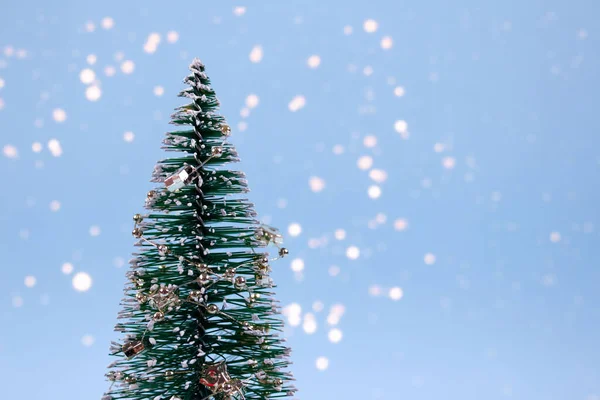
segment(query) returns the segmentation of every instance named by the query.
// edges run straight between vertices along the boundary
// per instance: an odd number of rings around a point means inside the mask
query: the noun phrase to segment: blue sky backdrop
[[[0,377],[4,398],[97,400],[104,390],[107,355],[133,243],[131,216],[142,210],[154,162],[166,156],[159,148],[172,110],[185,102],[176,97],[191,61],[197,56],[205,63],[243,162],[233,167],[247,172],[253,201],[262,220],[283,230],[290,256],[274,264],[277,295],[283,304],[299,399],[495,399],[600,400],[600,274],[598,258],[600,145],[598,114],[600,51],[596,1],[301,1],[92,2],[38,1],[4,3],[0,15],[0,168],[4,181],[0,194]]]

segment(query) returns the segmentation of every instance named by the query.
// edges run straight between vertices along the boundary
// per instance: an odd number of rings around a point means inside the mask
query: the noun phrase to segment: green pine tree
[[[224,118],[216,113],[219,103],[201,62],[196,59],[190,66],[191,73],[183,80],[188,86],[179,95],[192,101],[176,109],[170,123],[184,128],[166,134],[163,149],[180,153],[179,156],[160,161],[155,168],[152,181],[161,185],[148,193],[146,201],[147,215],[135,214],[133,235],[137,238],[139,250],[132,259],[121,312],[115,330],[123,333],[123,340],[112,344],[111,353],[119,358],[109,366],[110,387],[103,399],[169,400],[234,399],[266,399],[281,398],[293,395],[292,374],[287,371],[289,351],[278,334],[283,328],[279,307],[273,297],[268,253],[257,251],[271,243],[278,248],[278,259],[288,252],[280,247],[281,237],[277,230],[258,222],[252,203],[242,196],[249,190],[243,172],[224,169],[225,164],[238,161],[236,149],[226,141],[231,131]]]

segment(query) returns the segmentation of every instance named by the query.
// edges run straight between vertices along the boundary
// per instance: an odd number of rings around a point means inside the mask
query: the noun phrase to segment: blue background
[[[97,400],[104,390],[108,348],[125,278],[125,264],[133,248],[131,215],[141,211],[154,162],[166,155],[159,148],[172,109],[185,101],[176,97],[192,58],[198,56],[206,65],[243,161],[237,167],[247,173],[258,213],[266,221],[283,229],[291,255],[275,264],[274,276],[282,305],[296,304],[315,317],[317,331],[308,335],[301,325],[286,327],[300,399],[600,399],[600,310],[598,254],[600,145],[598,116],[599,60],[598,5],[592,1],[421,1],[393,1],[129,2],[38,1],[2,3],[0,20],[0,169],[4,180],[0,193],[0,381],[4,398]],[[90,290],[78,293],[60,267],[67,261],[94,279]],[[338,303],[346,309],[337,326],[344,334],[339,344],[329,341],[328,310]],[[94,69],[102,97],[90,102],[79,74],[84,68]],[[376,184],[356,163],[361,156],[372,156],[373,167],[387,172],[387,181]],[[144,52],[144,44],[152,31],[162,38],[154,54]],[[256,94],[261,102],[244,118],[240,113],[249,94]],[[292,113],[287,106],[295,95],[305,96],[306,106]],[[133,74],[122,73],[118,53],[135,63]],[[64,153],[55,158],[46,146],[50,139],[58,139]],[[410,137],[404,140],[394,128],[396,120],[406,120]],[[253,64],[248,55],[257,44],[263,48],[263,60]],[[310,189],[309,178],[320,177],[326,185],[319,193]],[[305,261],[301,277],[289,267],[295,257]],[[404,296],[396,302],[387,295],[391,287],[401,287]],[[362,26],[368,18],[377,21],[377,30],[369,34]],[[349,245],[361,249],[355,261],[345,255]],[[68,115],[62,124],[52,118],[57,107]],[[299,236],[286,234],[292,222],[303,227]],[[393,38],[393,48],[386,50],[379,44],[385,35]],[[315,368],[318,356],[330,360],[327,370]],[[369,198],[368,187],[380,185],[381,197]],[[319,54],[319,68],[308,68],[307,58]],[[362,142],[370,134],[378,139],[375,147],[366,147]],[[407,230],[394,229],[398,218],[408,221]],[[101,20],[112,17],[115,26],[104,30]],[[177,31],[179,40],[169,44],[167,31]],[[133,143],[122,140],[124,131],[135,132]],[[91,347],[81,343],[84,334],[95,338]],[[23,279],[34,275],[37,283],[30,289]],[[435,264],[423,262],[427,253],[435,254]],[[112,65],[117,73],[109,78],[103,70]],[[165,88],[162,97],[152,93],[155,85]],[[32,152],[33,142],[43,143],[42,152]],[[88,232],[92,225],[102,229],[97,237]],[[61,202],[58,212],[48,207],[53,200]],[[347,234],[341,241],[333,233],[340,228]],[[247,7],[243,15],[234,14],[234,6]],[[341,270],[336,277],[328,272],[333,264]],[[394,95],[396,85],[406,90],[402,97]],[[323,311],[313,311],[314,302],[323,302]],[[98,59],[92,66],[85,59],[90,53]],[[332,151],[335,145],[344,146],[342,155]]]

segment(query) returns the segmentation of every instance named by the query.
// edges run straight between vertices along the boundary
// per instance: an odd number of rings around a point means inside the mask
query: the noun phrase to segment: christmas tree
[[[282,237],[276,229],[259,223],[252,204],[242,196],[249,190],[243,172],[224,169],[224,164],[239,161],[236,149],[226,141],[231,131],[224,118],[216,113],[219,103],[201,62],[195,59],[184,82],[189,86],[178,94],[192,102],[176,109],[171,121],[179,130],[166,133],[163,149],[181,154],[158,162],[151,180],[161,185],[147,194],[145,206],[149,213],[134,215],[133,236],[138,239],[130,270],[116,330],[124,335],[120,342],[112,342],[111,353],[119,358],[109,366],[110,388],[102,399],[186,400],[219,399],[260,399],[281,398],[293,395],[292,376],[287,370],[289,350],[277,333],[283,328],[279,307],[273,297],[269,262],[286,255],[288,251],[280,246]],[[271,244],[276,246],[278,255],[273,258],[259,249]]]

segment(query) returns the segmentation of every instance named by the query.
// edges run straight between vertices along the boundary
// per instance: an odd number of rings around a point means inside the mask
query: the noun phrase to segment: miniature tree
[[[147,194],[145,207],[150,211],[145,215],[135,214],[133,234],[139,248],[132,259],[118,324],[114,328],[125,335],[120,343],[113,342],[110,353],[120,358],[109,366],[108,378],[112,384],[103,399],[197,400],[208,399],[262,399],[281,398],[293,395],[292,375],[287,371],[289,350],[278,335],[283,326],[278,306],[273,297],[268,253],[257,251],[271,243],[278,248],[277,259],[287,254],[287,249],[280,247],[281,236],[275,228],[259,224],[252,204],[242,196],[249,191],[244,173],[223,168],[225,164],[238,161],[236,149],[226,141],[231,131],[223,117],[215,113],[219,104],[202,63],[196,59],[190,66],[191,73],[183,80],[188,86],[178,95],[192,102],[176,109],[170,122],[184,129],[166,133],[163,149],[180,153],[177,157],[162,160],[155,166],[152,181],[161,185]]]

